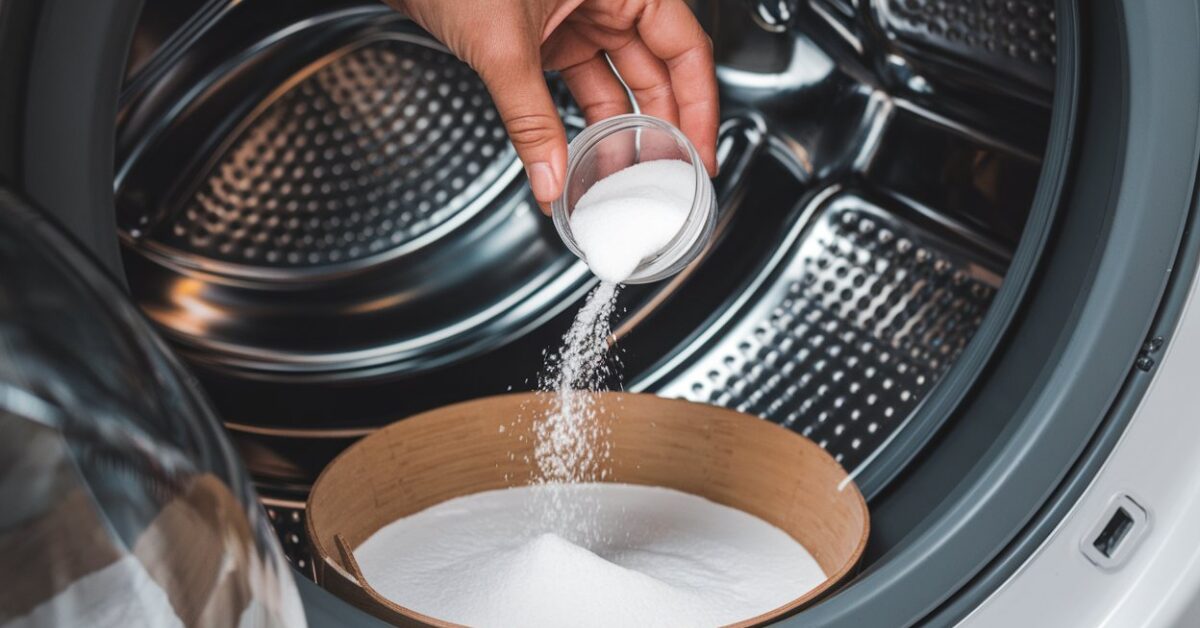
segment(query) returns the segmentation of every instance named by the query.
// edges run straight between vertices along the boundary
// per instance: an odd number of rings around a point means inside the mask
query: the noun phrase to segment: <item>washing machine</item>
[[[853,475],[869,503],[873,528],[860,569],[834,592],[780,623],[797,626],[1200,626],[1200,401],[1200,305],[1196,190],[1200,142],[1200,2],[1190,0],[695,0],[692,7],[713,39],[722,104],[717,234],[702,257],[670,281],[624,288],[614,326],[622,369],[610,386],[731,407],[786,426],[818,442]],[[240,566],[256,574],[237,599],[287,621],[334,626],[381,625],[316,584],[304,536],[304,498],[320,470],[349,444],[383,425],[442,404],[534,386],[544,357],[595,280],[537,210],[497,113],[477,76],[405,17],[369,0],[0,0],[0,417],[6,417],[6,469],[0,547],[29,512],[55,508],[78,495],[30,470],[48,429],[73,443],[75,489],[88,486],[101,513],[123,513],[113,535],[136,538],[182,488],[170,470],[190,469],[186,486],[225,486],[202,498],[242,506]],[[570,135],[583,119],[556,76],[547,77]],[[213,620],[204,608],[232,598],[204,598],[189,607],[191,621]],[[34,563],[49,542],[14,542]],[[184,548],[146,563],[192,564]],[[138,508],[115,505],[132,492],[121,481],[137,486]],[[53,599],[62,581],[24,604]]]

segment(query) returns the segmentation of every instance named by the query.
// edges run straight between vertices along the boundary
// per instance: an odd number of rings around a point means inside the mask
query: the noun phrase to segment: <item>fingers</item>
[[[560,73],[577,103],[582,109],[587,124],[593,124],[614,116],[632,112],[632,106],[626,90],[614,73],[602,51],[596,50],[593,56],[582,62],[564,69]],[[607,141],[601,143],[592,154],[595,161],[594,172],[598,178],[610,175],[630,165],[634,161],[635,150],[632,145],[626,145],[617,138],[610,137]],[[567,198],[568,206],[572,206],[578,198]]]
[[[710,174],[716,173],[716,139],[719,121],[719,105],[711,42],[683,0],[662,0],[648,5],[637,25],[638,33],[650,52],[664,62],[670,77],[670,84],[678,107],[680,127],[695,145]],[[624,78],[625,70],[618,66]]]
[[[650,50],[640,37],[635,35],[624,44],[612,50],[608,53],[621,77],[630,89],[638,103],[642,113],[660,118],[678,126],[680,125],[679,111],[669,72],[665,63]]]
[[[550,203],[561,194],[565,175],[567,148],[565,130],[546,83],[542,70],[539,56],[535,50],[486,60],[477,68],[492,97],[515,148],[524,165],[534,196],[544,212],[548,212]]]
[[[561,70],[561,74],[576,102],[581,108],[587,123],[592,124],[613,116],[628,113],[632,110],[626,91],[608,64],[603,54],[598,52],[585,61]]]

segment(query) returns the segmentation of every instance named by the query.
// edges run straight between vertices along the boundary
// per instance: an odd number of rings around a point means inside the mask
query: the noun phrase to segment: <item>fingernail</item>
[[[535,198],[541,203],[551,203],[557,195],[557,182],[553,170],[547,162],[536,162],[527,167],[527,173]]]

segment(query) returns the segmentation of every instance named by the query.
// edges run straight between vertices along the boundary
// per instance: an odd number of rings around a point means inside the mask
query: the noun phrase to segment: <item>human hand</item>
[[[716,172],[716,138],[718,126],[718,99],[711,42],[683,0],[385,0],[408,15],[478,73],[489,90],[529,178],[533,193],[544,212],[561,193],[566,170],[567,144],[565,131],[543,76],[543,70],[559,70],[589,124],[632,110],[626,93],[606,59],[606,54],[631,90],[642,112],[668,121],[680,127],[696,147],[710,175]]]

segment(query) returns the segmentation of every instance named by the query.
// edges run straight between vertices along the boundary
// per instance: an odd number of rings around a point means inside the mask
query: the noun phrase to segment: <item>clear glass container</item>
[[[578,200],[591,186],[604,177],[641,162],[668,159],[681,160],[691,165],[695,174],[695,187],[688,215],[680,229],[664,248],[644,259],[623,283],[647,283],[657,281],[676,274],[701,254],[711,238],[717,219],[715,192],[698,152],[685,135],[673,125],[660,119],[640,114],[627,114],[610,118],[586,128],[570,143],[566,177],[562,195],[552,203],[553,222],[566,246],[577,256],[587,261],[572,232],[570,218]]]

